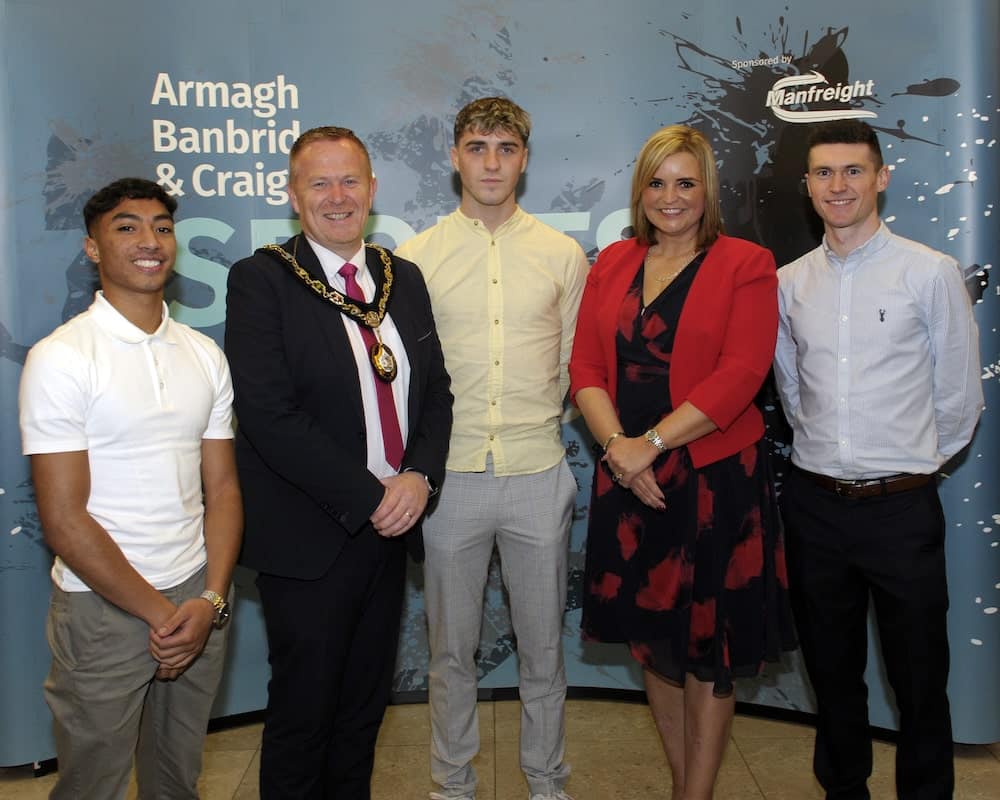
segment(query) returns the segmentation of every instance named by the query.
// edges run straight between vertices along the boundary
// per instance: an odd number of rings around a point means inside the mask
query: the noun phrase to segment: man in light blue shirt
[[[782,493],[792,599],[807,669],[816,694],[818,711],[814,769],[829,798],[867,800],[872,754],[865,682],[868,597],[872,596],[887,674],[901,714],[895,779],[899,800],[951,799],[954,785],[950,714],[946,691],[949,663],[946,615],[948,604],[944,549],[945,526],[934,473],[970,441],[983,406],[977,330],[960,268],[953,258],[892,233],[878,217],[878,196],[890,182],[875,132],[858,120],[840,120],[815,127],[809,139],[807,189],[826,232],[821,246],[779,270],[780,323],[774,367],[779,393],[793,431],[792,470]]]

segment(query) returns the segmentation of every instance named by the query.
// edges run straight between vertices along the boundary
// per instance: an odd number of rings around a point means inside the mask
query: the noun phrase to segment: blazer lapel
[[[293,279],[300,284],[303,294],[312,295],[303,302],[304,309],[303,322],[312,326],[317,333],[316,341],[322,352],[322,357],[335,362],[331,371],[344,384],[345,394],[350,396],[354,409],[361,420],[365,419],[355,359],[340,310],[330,302],[324,299],[293,275]],[[329,284],[318,258],[304,235],[300,235],[281,245],[291,253],[295,247],[296,260],[313,278]]]

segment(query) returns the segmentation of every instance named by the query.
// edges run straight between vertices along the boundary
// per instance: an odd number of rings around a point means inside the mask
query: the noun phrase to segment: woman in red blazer
[[[706,139],[695,129],[671,125],[655,133],[642,148],[633,176],[631,206],[635,238],[612,244],[602,252],[590,273],[582,302],[570,366],[571,394],[604,454],[596,469],[588,535],[583,624],[586,638],[626,643],[643,668],[646,691],[672,772],[674,799],[711,798],[734,713],[733,677],[753,675],[794,641],[787,607],[784,556],[762,449],[763,419],[753,400],[769,371],[777,332],[777,280],[773,256],[765,248],[723,235],[715,157]]]

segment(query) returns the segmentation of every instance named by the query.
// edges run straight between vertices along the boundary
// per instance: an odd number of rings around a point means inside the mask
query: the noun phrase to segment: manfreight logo
[[[827,108],[812,110],[801,108],[808,105],[819,103],[825,104],[834,103],[846,104],[857,98],[874,96],[874,80],[841,83],[831,86],[825,77],[817,71],[806,74],[785,77],[777,81],[767,95],[766,106],[781,120],[793,123],[804,123],[846,118],[874,118],[878,115],[871,111],[851,107]]]

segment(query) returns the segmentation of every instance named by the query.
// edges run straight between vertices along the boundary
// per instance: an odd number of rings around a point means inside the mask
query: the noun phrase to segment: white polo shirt
[[[202,439],[232,439],[232,386],[228,365],[221,349],[210,338],[170,318],[164,304],[163,323],[150,335],[128,321],[98,292],[90,308],[54,331],[31,348],[21,377],[19,404],[24,455],[86,450],[89,458],[91,488],[87,510],[119,546],[130,564],[156,589],[165,589],[183,582],[205,564],[201,462]],[[64,592],[90,590],[57,556],[51,578]]]

